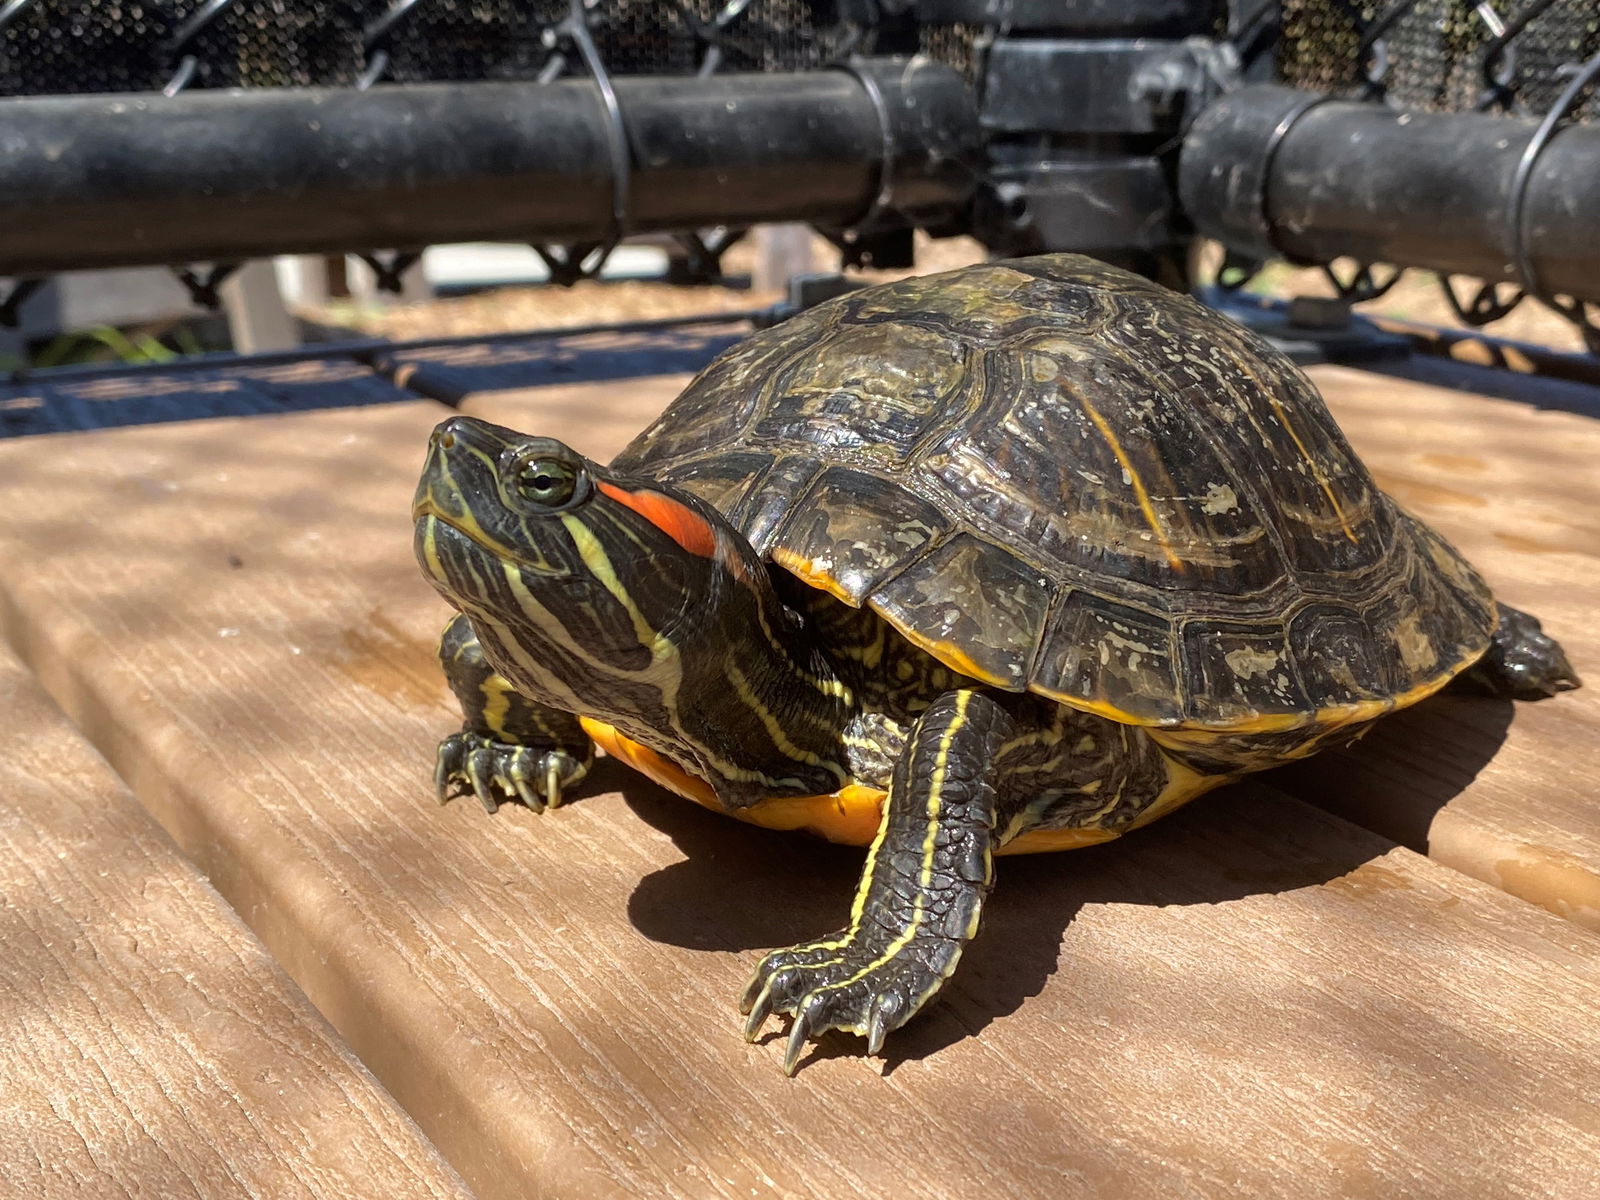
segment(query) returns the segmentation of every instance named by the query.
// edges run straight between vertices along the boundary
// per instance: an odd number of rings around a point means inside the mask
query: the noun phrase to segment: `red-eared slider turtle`
[[[1465,671],[1499,694],[1539,697],[1577,684],[1560,650],[1530,617],[1499,605],[1454,548],[1379,492],[1301,371],[1256,337],[1187,298],[1082,257],[1059,255],[985,265],[858,290],[751,337],[714,362],[607,468],[557,442],[457,416],[437,428],[415,504],[417,556],[427,576],[460,614],[446,630],[441,656],[467,719],[440,747],[438,787],[544,808],[587,771],[594,743],[691,799],[745,820],[871,846],[848,926],[831,937],[766,955],[743,999],[751,1037],[773,1011],[794,1016],[785,1069],[825,1029],[865,1034],[870,1052],[936,994],[976,930],[997,854],[1078,847],[1114,838],[1233,778],[1354,738],[1372,719],[1425,698]]]

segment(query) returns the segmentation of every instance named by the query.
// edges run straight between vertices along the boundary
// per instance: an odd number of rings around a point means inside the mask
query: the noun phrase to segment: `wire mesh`
[[[552,30],[570,15],[567,0],[0,0],[0,95],[98,93],[228,87],[340,86],[376,83],[540,78],[556,48]],[[594,41],[609,73],[682,75],[717,71],[784,71],[814,68],[906,29],[910,40],[891,49],[919,49],[971,75],[976,26],[917,26],[910,21],[858,24],[833,0],[591,0],[582,6]]]
[[[1283,81],[1304,89],[1380,99],[1404,109],[1455,112],[1498,110],[1525,116],[1541,116],[1557,99],[1572,75],[1600,50],[1600,6],[1592,0],[1524,0],[1523,4],[1468,0],[1394,0],[1387,4],[1358,3],[1354,0],[1283,0],[1278,66]],[[1571,111],[1571,120],[1600,118],[1600,103],[1592,92]]]

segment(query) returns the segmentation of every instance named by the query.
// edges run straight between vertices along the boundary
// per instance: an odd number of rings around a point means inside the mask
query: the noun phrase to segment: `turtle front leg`
[[[770,953],[760,963],[741,1001],[748,1040],[754,1040],[767,1017],[775,1012],[794,1016],[783,1067],[791,1075],[807,1041],[833,1028],[867,1036],[869,1053],[878,1053],[887,1033],[908,1021],[933,997],[953,972],[966,945],[977,931],[981,908],[993,881],[992,855],[996,846],[997,798],[995,758],[1003,741],[1015,731],[1012,719],[995,701],[979,692],[964,689],[941,697],[917,721],[894,771],[881,824],[858,889],[849,926],[829,938]]]
[[[486,660],[476,635],[466,617],[459,614],[446,626],[438,652],[445,674],[463,709],[463,729],[440,741],[434,778],[440,803],[467,792],[475,794],[487,812],[495,812],[502,798],[521,801],[536,812],[560,805],[562,793],[585,777],[593,760],[593,745],[575,715],[530,701],[518,693]]]
[[[1466,685],[1499,697],[1526,700],[1542,699],[1580,686],[1580,681],[1560,645],[1546,634],[1535,617],[1500,603],[1498,626],[1483,657],[1462,675]]]

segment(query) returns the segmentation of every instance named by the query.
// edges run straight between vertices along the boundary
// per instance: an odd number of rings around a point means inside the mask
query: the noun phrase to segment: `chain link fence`
[[[1280,0],[1233,0],[1223,22],[1212,4],[1193,4],[1206,18],[1178,26],[1217,33],[1180,38],[1170,31],[1181,1],[1131,0],[1111,29],[1101,6],[1016,0],[0,0],[0,97],[119,93],[176,94],[230,88],[374,87],[428,82],[591,80],[605,94],[613,78],[816,70],[867,55],[923,54],[960,72],[979,107],[1001,91],[989,72],[1018,59],[990,54],[995,44],[1125,48],[1148,8],[1157,47],[1188,46],[1211,86],[1270,78],[1296,88],[1426,113],[1480,113],[1506,118],[1508,136],[1529,139],[1531,161],[1566,126],[1600,121],[1600,5],[1594,0]],[[1049,159],[1057,172],[1140,157],[1169,169],[1204,95],[1189,83],[1189,110],[1134,136],[1120,138],[1052,113],[1035,133],[990,125],[990,204],[981,192],[969,221],[1026,210],[999,168],[1020,158]],[[1576,325],[1600,354],[1600,332],[1585,302],[1522,285],[1438,276],[1458,318],[1474,327],[1495,321],[1532,294]],[[1395,285],[1408,263],[1322,264],[1339,294],[1350,301],[1372,300]],[[679,236],[697,269],[709,273],[740,229],[719,227]],[[558,280],[596,270],[605,247],[574,244],[543,249]],[[1236,254],[1224,266],[1222,284],[1239,288],[1262,264]],[[1181,239],[1187,216],[1157,197],[1142,202]],[[217,276],[207,267],[190,267],[198,299],[213,299]],[[410,259],[370,255],[379,276],[393,281]],[[1028,244],[983,228],[978,235],[1001,247]],[[1147,69],[1134,82],[1147,89],[1155,76]]]
[[[887,19],[871,5],[802,0],[610,0],[577,4],[552,0],[0,0],[0,96],[157,91],[173,94],[188,88],[342,86],[472,80],[547,80],[581,69],[571,50],[575,25],[581,24],[608,74],[703,75],[718,71],[790,71],[818,68],[852,54],[924,53],[971,73],[979,25]]]

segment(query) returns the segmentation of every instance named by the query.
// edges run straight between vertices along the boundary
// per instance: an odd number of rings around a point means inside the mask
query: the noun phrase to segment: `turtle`
[[[831,936],[764,955],[740,1001],[751,1041],[775,1013],[792,1018],[782,1068],[791,1075],[807,1044],[832,1029],[863,1036],[868,1055],[935,997],[976,933],[998,856],[1103,844],[1239,777],[1358,738],[1376,718],[1420,701],[1459,677],[1498,695],[1536,699],[1579,685],[1564,653],[1531,616],[1496,602],[1481,577],[1448,542],[1382,492],[1348,445],[1307,376],[1269,343],[1185,295],[1086,257],[1053,253],[859,288],[748,337],[719,356],[607,467],[557,441],[454,415],[434,430],[413,508],[416,553],[424,574],[455,610],[439,652],[465,720],[438,748],[439,800],[473,792],[492,813],[503,799],[554,808],[590,768],[596,745],[671,790],[734,818],[869,848],[847,925]]]

